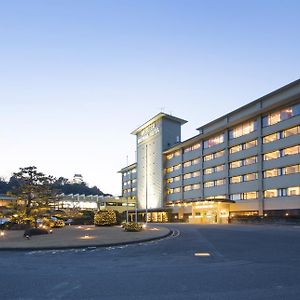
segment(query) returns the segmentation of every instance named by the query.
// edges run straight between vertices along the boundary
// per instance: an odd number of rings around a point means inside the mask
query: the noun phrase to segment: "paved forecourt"
[[[23,237],[24,231],[20,230],[16,231],[3,231],[5,236],[0,236],[0,250],[15,250],[38,249],[59,249],[72,248],[89,247],[93,246],[98,247],[127,244],[152,240],[162,238],[171,234],[170,230],[166,227],[151,225],[139,232],[125,232],[121,226],[103,227],[89,226],[68,226],[58,229],[54,229],[52,234],[32,236],[29,240]]]

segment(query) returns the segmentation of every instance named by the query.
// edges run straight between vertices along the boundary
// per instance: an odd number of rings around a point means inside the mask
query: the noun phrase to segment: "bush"
[[[63,220],[52,220],[47,218],[43,218],[42,223],[44,226],[54,228],[61,228],[65,226],[65,224]]]
[[[130,232],[138,232],[142,230],[142,225],[138,223],[132,222],[128,223],[125,223],[123,227],[125,231]]]
[[[94,217],[94,224],[97,226],[111,226],[116,224],[117,223],[116,214],[114,211],[110,210],[103,210],[97,212]]]

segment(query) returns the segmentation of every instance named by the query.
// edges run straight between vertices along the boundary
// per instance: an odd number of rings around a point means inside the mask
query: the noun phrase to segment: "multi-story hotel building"
[[[198,128],[198,135],[181,142],[181,127],[186,121],[164,113],[160,113],[131,133],[137,135],[137,162],[121,170],[123,197],[136,198],[138,211],[143,215],[147,209],[149,220],[160,221],[165,220],[167,215],[173,219],[195,222],[214,223],[226,223],[229,217],[240,216],[261,216],[274,215],[283,216],[300,214],[300,80],[297,80],[240,108]]]

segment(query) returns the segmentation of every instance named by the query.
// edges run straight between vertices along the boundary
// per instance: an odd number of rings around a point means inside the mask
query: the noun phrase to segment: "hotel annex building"
[[[188,121],[161,112],[131,133],[137,136],[137,162],[122,169],[122,196],[137,201],[137,211],[145,216],[146,209],[149,221],[165,221],[169,219],[194,223],[227,223],[230,217],[241,216],[277,216],[300,215],[300,80],[297,80],[209,123],[198,128],[198,135],[181,142],[181,126]]]

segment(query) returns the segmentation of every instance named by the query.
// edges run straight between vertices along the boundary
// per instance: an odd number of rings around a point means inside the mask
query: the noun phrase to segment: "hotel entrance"
[[[192,203],[192,215],[189,216],[189,223],[198,224],[226,224],[228,223],[229,215],[229,203],[225,202],[203,201],[198,202]]]

